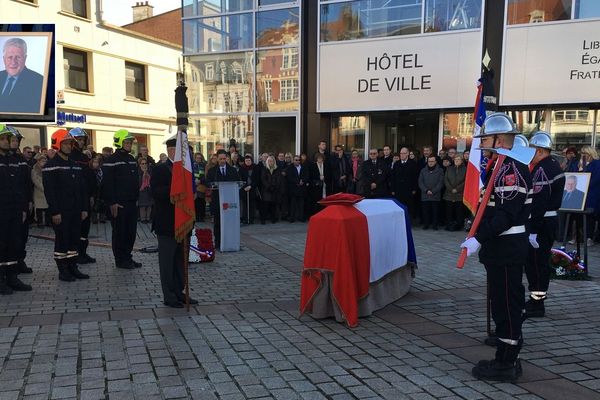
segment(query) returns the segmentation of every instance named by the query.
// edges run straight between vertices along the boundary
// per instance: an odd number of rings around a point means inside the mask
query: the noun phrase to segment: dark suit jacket
[[[301,197],[305,197],[307,193],[307,186],[309,182],[310,177],[309,172],[307,167],[301,165],[300,175],[296,168],[293,164],[287,167],[286,173],[287,171],[286,179],[288,190],[289,196]]]
[[[220,168],[218,165],[208,170],[206,180],[209,187],[215,182],[230,181],[239,181],[240,179],[238,172],[234,168],[227,164],[226,165],[226,172],[225,176],[221,174]],[[211,201],[210,208],[212,213],[216,215],[220,210],[219,201],[219,193],[218,189],[213,189],[211,195]]]
[[[584,192],[576,189],[569,195],[571,196],[567,199],[564,199],[567,193],[565,190],[563,193],[563,200],[561,204],[561,208],[568,209],[574,209],[578,210],[582,209],[583,205],[584,197]]]
[[[1,93],[8,78],[8,74],[6,70],[0,72],[0,112],[21,112],[38,113],[40,109],[43,81],[43,76],[31,70],[24,68],[14,86],[10,95],[2,95]]]
[[[370,159],[363,162],[362,167],[362,176],[364,192],[365,196],[371,198],[381,198],[387,196],[387,189],[386,184],[388,176],[388,169],[382,161],[378,159],[374,165]],[[372,191],[371,187],[372,182],[376,184],[376,188]]]
[[[169,160],[155,167],[151,176],[151,182],[150,184],[152,196],[154,201],[153,210],[153,223],[152,227],[156,234],[164,236],[174,237],[174,217],[175,213],[174,206],[170,200],[170,191],[172,176],[172,162]]]
[[[401,161],[397,161],[394,166],[391,172],[391,191],[395,193],[395,197],[404,204],[409,204],[413,196],[412,192],[418,190],[418,178],[419,172],[417,169],[417,163],[414,161],[409,159],[403,165]]]

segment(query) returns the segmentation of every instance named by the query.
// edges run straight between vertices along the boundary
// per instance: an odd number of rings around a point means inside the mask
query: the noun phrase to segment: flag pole
[[[482,201],[479,204],[475,218],[468,234],[468,238],[474,237],[477,232],[488,202],[494,189],[494,183],[505,159],[506,159],[506,155],[499,154],[491,176],[485,189]],[[463,248],[457,262],[457,268],[462,269],[464,266],[467,256],[467,249]]]
[[[189,283],[188,269],[189,259],[189,244],[188,235],[186,234],[183,239],[183,256],[184,280],[185,296],[185,300],[186,308],[189,313],[190,310],[190,306]]]

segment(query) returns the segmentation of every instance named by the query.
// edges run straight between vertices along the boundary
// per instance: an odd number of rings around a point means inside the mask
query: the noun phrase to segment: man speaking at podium
[[[237,171],[226,162],[227,155],[224,149],[217,150],[217,157],[218,165],[210,169],[207,174],[207,184],[211,187],[215,186],[216,183],[229,181],[233,182],[241,180]],[[213,188],[211,198],[210,210],[213,217],[213,228],[215,239],[215,248],[220,248],[220,241],[221,237],[220,232],[220,209],[219,192],[218,188]]]

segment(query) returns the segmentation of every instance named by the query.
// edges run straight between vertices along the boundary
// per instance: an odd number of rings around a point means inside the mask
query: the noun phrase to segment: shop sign
[[[66,124],[68,122],[72,123],[81,124],[86,123],[86,115],[84,114],[77,114],[61,112],[57,112],[57,125],[61,126]]]
[[[350,43],[340,42],[321,44],[319,50],[319,87],[318,108],[320,112],[419,109],[473,107],[476,90],[476,82],[480,75],[481,31],[470,31],[373,40],[355,41]]]
[[[565,104],[570,103],[598,103],[600,90],[600,21],[570,21],[566,23],[537,24],[524,26],[508,27],[505,36],[503,68],[500,98],[501,105]]]

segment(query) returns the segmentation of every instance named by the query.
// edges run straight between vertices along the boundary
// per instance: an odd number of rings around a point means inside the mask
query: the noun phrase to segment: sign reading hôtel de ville
[[[472,107],[476,91],[476,82],[479,77],[480,42],[481,36],[480,31],[471,31],[388,38],[377,40],[364,40],[347,43],[339,42],[321,44],[319,50],[319,101],[318,108],[320,112],[341,111],[356,111]]]
[[[571,21],[567,23],[553,23],[508,27],[506,31],[503,68],[500,101],[502,105],[555,104],[598,102],[600,91],[600,21]]]

